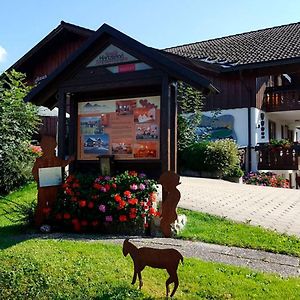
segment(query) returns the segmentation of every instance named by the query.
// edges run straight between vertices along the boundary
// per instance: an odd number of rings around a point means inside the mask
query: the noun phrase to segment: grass
[[[179,237],[184,239],[195,240],[216,244],[263,250],[265,251],[292,255],[300,257],[300,239],[294,236],[289,236],[284,234],[280,234],[274,231],[265,229],[258,226],[254,226],[242,223],[238,223],[224,218],[203,213],[180,209],[178,213],[182,213],[187,216],[188,220],[187,224],[183,231],[180,233]]]
[[[164,270],[146,268],[142,273],[144,284],[141,293],[137,288],[137,283],[134,287],[130,285],[133,271],[133,265],[130,257],[124,258],[120,246],[95,242],[51,240],[39,240],[35,239],[23,242],[0,252],[1,265],[0,272],[0,299],[155,299],[162,298],[165,293],[165,282],[168,276]],[[205,262],[195,259],[185,259],[184,265],[179,266],[178,274],[180,279],[179,289],[175,295],[177,299],[299,299],[300,291],[300,278],[283,279],[273,275],[254,272],[245,268],[226,266],[222,264]]]
[[[168,276],[164,270],[146,268],[143,272],[144,287],[140,292],[136,286],[130,286],[133,270],[133,265],[130,257],[124,258],[122,254],[121,246],[94,241],[78,241],[45,239],[33,239],[32,236],[20,235],[21,225],[12,226],[11,222],[0,216],[0,299],[159,299],[165,295],[165,282]],[[300,278],[292,278],[284,279],[272,274],[265,274],[244,268],[186,258],[183,267],[181,264],[178,271],[180,283],[175,299],[299,299],[300,291]],[[247,243],[252,247],[259,247],[263,240],[271,239],[274,245],[281,236],[275,233],[271,235],[262,229],[242,224],[237,224],[224,219],[188,211],[184,211],[189,221],[186,229],[182,234],[182,238],[191,238],[205,240],[209,242],[226,244],[231,243]],[[30,203],[36,193],[36,187],[33,183],[8,196],[11,200]],[[260,242],[254,243],[254,237],[247,242],[249,230],[258,230],[258,236],[266,236]],[[298,243],[291,243],[290,247],[284,246],[288,248],[290,252],[299,253]],[[270,242],[263,247],[270,248]],[[255,231],[251,234],[255,236]]]

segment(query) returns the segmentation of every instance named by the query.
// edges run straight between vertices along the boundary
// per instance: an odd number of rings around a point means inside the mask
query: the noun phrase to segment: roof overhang
[[[212,85],[210,81],[205,78],[194,68],[179,61],[175,61],[159,50],[148,47],[121,32],[106,24],[103,24],[97,31],[93,33],[83,45],[78,49],[61,65],[28,94],[25,100],[38,104],[48,106],[46,102],[40,103],[39,99],[47,97],[53,97],[56,91],[55,89],[63,79],[65,74],[72,71],[80,62],[80,61],[90,49],[95,46],[100,39],[111,38],[115,39],[121,44],[125,45],[128,49],[142,55],[149,63],[153,62],[160,69],[171,77],[185,82],[197,89],[201,90],[205,93],[218,93],[217,88]]]

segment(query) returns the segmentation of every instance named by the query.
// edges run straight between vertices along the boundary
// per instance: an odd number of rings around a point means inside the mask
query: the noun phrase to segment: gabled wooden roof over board
[[[233,35],[219,38],[182,45],[164,49],[167,52],[179,55],[203,63],[209,63],[213,65],[222,67],[223,71],[229,71],[239,69],[258,67],[262,67],[268,63],[274,65],[300,62],[300,22],[290,24]]]
[[[87,62],[88,59],[92,58],[93,49],[99,42],[112,39],[127,48],[128,52],[132,51],[133,54],[138,57],[142,57],[145,63],[152,65],[159,69],[173,78],[184,81],[196,88],[202,90],[206,93],[219,91],[210,82],[202,76],[200,74],[201,69],[197,65],[193,65],[189,60],[181,58],[181,61],[172,59],[170,58],[170,54],[167,54],[159,50],[146,46],[121,32],[106,24],[103,24],[100,28],[89,37],[87,41],[83,43],[80,47],[63,62],[60,66],[29,93],[25,100],[41,105],[50,107],[53,106],[53,102],[47,104],[47,99],[50,99],[57,91],[58,84],[70,77],[79,66]]]
[[[21,72],[26,73],[28,82],[31,84],[35,83],[48,76],[52,72],[90,37],[94,32],[94,31],[62,21],[61,23],[29,51],[9,68],[8,70],[15,69]]]

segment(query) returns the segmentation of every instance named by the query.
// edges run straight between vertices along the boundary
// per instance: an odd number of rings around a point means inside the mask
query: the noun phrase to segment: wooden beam
[[[164,76],[162,81],[161,102],[161,130],[160,147],[161,151],[160,152],[160,156],[162,163],[162,168],[161,172],[163,173],[169,170],[170,170],[170,93],[169,80],[168,75]]]
[[[170,170],[176,172],[177,174],[177,84],[176,82],[171,84],[170,105]]]
[[[58,117],[58,155],[61,159],[65,159],[66,149],[65,145],[66,131],[66,94],[61,90],[59,90],[58,95],[58,106],[59,110]]]

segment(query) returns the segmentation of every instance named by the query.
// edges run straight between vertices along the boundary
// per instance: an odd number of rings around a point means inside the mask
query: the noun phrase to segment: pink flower
[[[105,218],[106,222],[112,222],[113,220],[112,216],[106,216]]]
[[[135,184],[131,184],[133,185],[130,185],[130,189],[133,190],[137,190],[138,188],[139,187]]]
[[[99,211],[104,212],[106,211],[106,209],[105,205],[101,204],[100,206],[99,204]]]
[[[141,182],[139,186],[140,190],[144,190],[145,189],[145,185],[143,184]]]

